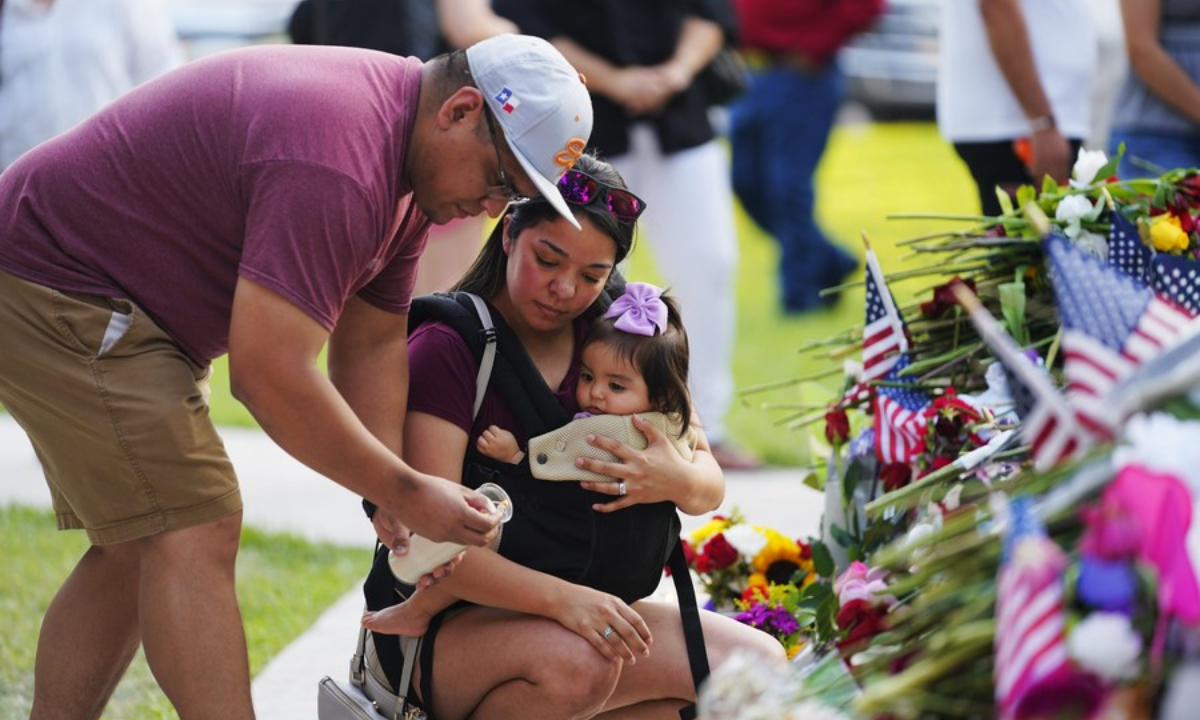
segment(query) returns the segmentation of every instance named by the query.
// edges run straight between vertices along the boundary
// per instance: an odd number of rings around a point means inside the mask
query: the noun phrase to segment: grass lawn
[[[260,671],[268,660],[310,626],[327,607],[363,578],[370,563],[370,551],[310,543],[295,537],[245,529],[238,560],[238,593],[247,635],[252,673]],[[0,635],[0,720],[28,718],[32,699],[34,656],[41,621],[50,600],[88,545],[82,532],[56,533],[51,512],[11,506],[0,508],[0,577],[5,578],[0,600],[0,615],[8,625]],[[165,696],[160,692],[140,651],[129,672],[119,686],[104,716],[107,720],[142,720],[177,717]],[[77,651],[72,646],[57,649],[62,655]],[[316,677],[304,689],[315,694]],[[198,623],[195,631],[202,634],[206,629]]]
[[[931,122],[839,126],[834,132],[818,177],[818,215],[828,234],[862,256],[861,232],[869,234],[886,273],[904,267],[894,242],[946,227],[937,221],[886,220],[889,213],[912,212],[974,213],[979,210],[972,181],[951,147],[942,140]],[[777,307],[777,246],[739,211],[740,263],[738,275],[738,336],[735,354],[735,385],[740,389],[809,375],[836,366],[812,354],[798,355],[795,349],[810,341],[823,338],[862,322],[863,302],[861,290],[848,290],[834,308],[797,317],[783,315]],[[792,466],[808,463],[808,432],[789,429],[777,423],[791,411],[762,407],[825,403],[833,393],[833,382],[825,386],[805,386],[772,393],[757,393],[739,397],[727,420],[733,439],[774,464]],[[222,360],[214,369],[212,408],[218,424],[254,425],[246,409],[229,397],[226,368]],[[629,277],[660,283],[647,242],[640,242],[632,255]],[[907,298],[903,283],[893,288],[902,304]],[[690,324],[704,321],[689,317],[684,307],[684,322]]]

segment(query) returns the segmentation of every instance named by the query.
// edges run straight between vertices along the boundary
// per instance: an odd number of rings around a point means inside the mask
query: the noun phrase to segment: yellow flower
[[[800,643],[787,648],[786,652],[788,660],[794,659],[797,654],[804,648],[804,643]]]
[[[731,520],[714,518],[704,525],[691,532],[691,540],[694,547],[699,547],[712,536],[725,530],[732,525]]]
[[[768,581],[766,575],[761,572],[754,572],[749,577],[747,581],[747,587],[768,587]]]
[[[752,562],[754,569],[759,572],[764,573],[776,562],[786,562],[799,568],[801,562],[800,549],[794,540],[770,528],[755,526],[767,539],[766,547],[756,555]]]
[[[1149,218],[1149,233],[1153,246],[1161,252],[1183,251],[1187,249],[1190,241],[1188,234],[1183,231],[1178,217],[1171,213],[1167,213]]]

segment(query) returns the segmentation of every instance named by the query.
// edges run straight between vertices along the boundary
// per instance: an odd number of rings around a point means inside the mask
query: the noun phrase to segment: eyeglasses
[[[566,171],[558,182],[558,188],[563,198],[568,202],[580,206],[584,206],[603,201],[618,222],[631,226],[645,209],[645,201],[627,190],[606,184],[581,171],[572,169]]]
[[[491,142],[495,151],[498,166],[499,184],[488,187],[486,192],[489,198],[509,202],[523,199],[522,194],[517,189],[505,171],[493,121],[490,112],[485,107],[483,111],[487,123]]]

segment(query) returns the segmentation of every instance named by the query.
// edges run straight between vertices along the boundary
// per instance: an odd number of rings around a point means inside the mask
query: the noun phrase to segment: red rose
[[[920,475],[923,477],[951,464],[955,459],[947,456],[935,456],[932,460],[929,468]]]
[[[694,566],[696,555],[695,551],[690,542],[681,538],[680,540],[686,563],[689,567]]]
[[[932,318],[938,318],[943,316],[958,304],[952,288],[956,283],[964,285],[974,293],[977,288],[973,279],[963,280],[956,276],[949,281],[933,288],[933,300],[921,303],[920,308],[921,314]]]
[[[802,560],[808,560],[812,558],[811,546],[803,541],[798,539],[796,543],[799,549],[799,553]]]
[[[830,444],[837,447],[843,444],[847,441],[849,434],[849,421],[846,412],[841,409],[835,409],[826,413],[825,418],[825,437]]]
[[[718,533],[710,538],[703,548],[703,554],[708,561],[709,569],[720,569],[728,567],[736,562],[738,558],[738,552],[726,539],[722,533]]]
[[[906,486],[912,481],[912,467],[906,463],[901,463],[897,462],[884,466],[880,473],[880,478],[882,481],[885,492],[890,492]]]

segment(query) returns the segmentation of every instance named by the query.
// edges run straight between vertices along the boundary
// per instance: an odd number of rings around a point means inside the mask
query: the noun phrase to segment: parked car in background
[[[287,23],[298,0],[166,0],[166,6],[190,60],[223,50],[259,43],[284,43],[288,41],[285,32]]]
[[[887,0],[887,8],[872,29],[858,36],[839,53],[839,63],[848,80],[848,99],[862,104],[876,117],[909,116],[932,117],[935,109],[938,59],[938,44],[939,0]]]

